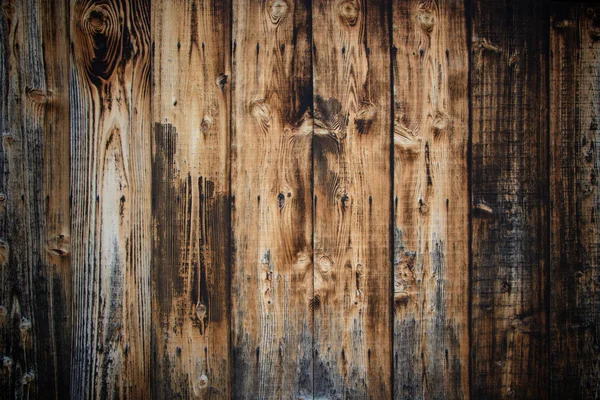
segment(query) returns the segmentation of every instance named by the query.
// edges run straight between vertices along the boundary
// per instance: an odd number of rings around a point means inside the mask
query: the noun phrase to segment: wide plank
[[[86,0],[74,0],[70,10],[72,47],[71,56],[71,154],[73,310],[73,333],[72,398],[147,398],[150,394],[150,334],[151,312],[150,280],[151,244],[150,50],[150,2],[146,0],[116,0],[105,2]]]
[[[420,0],[400,1],[393,2],[394,24],[393,36],[394,100],[394,212],[395,221],[394,254],[394,398],[467,398],[469,394],[469,200],[467,157],[469,136],[469,112],[467,26],[463,2],[447,0],[432,1]]]
[[[392,149],[390,49],[390,4],[386,1],[333,1],[315,0],[312,5],[313,23],[314,140],[313,149],[314,201],[314,318],[315,327],[314,348],[315,398],[365,398],[382,399],[391,397],[391,301],[392,279],[391,250],[391,153]]]
[[[310,35],[311,26],[309,1],[275,1],[233,0],[232,187],[233,270],[232,287],[233,398],[245,399],[312,398],[312,294],[313,290],[312,251],[311,161],[312,109]]]
[[[551,205],[551,268],[550,272],[551,328],[550,357],[551,361],[550,396],[556,398],[594,399],[600,397],[600,356],[599,349],[600,327],[600,224],[598,217],[600,210],[600,190],[597,177],[600,173],[599,130],[600,115],[600,8],[597,4],[552,4],[550,24],[550,99]]]
[[[471,61],[472,109],[472,316],[471,326],[472,376],[472,397],[477,398],[496,398],[510,396],[517,398],[546,398],[548,394],[548,243],[548,103],[547,9],[543,0],[476,0],[471,2],[472,37]]]

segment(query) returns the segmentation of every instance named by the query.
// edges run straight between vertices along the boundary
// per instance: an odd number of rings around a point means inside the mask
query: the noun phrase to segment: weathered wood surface
[[[312,315],[313,299],[311,169],[312,106],[310,36],[310,5],[305,2],[234,0],[233,6],[232,185],[233,272],[231,289],[232,293],[233,388],[234,398],[312,398]]]
[[[68,3],[64,2],[21,1],[3,1],[0,19],[0,108],[0,130],[2,137],[0,156],[0,280],[0,349],[2,356],[0,379],[0,397],[27,398],[66,398],[69,394],[69,382],[70,352],[70,291],[71,283],[69,265],[70,218],[69,213],[69,168],[70,160],[68,62],[63,56],[68,53]]]
[[[554,398],[596,398],[600,396],[600,355],[599,351],[600,325],[600,296],[598,289],[600,282],[600,228],[598,217],[600,202],[598,179],[600,164],[599,146],[600,96],[600,6],[587,4],[557,4],[551,9],[550,30],[550,75],[551,199],[552,203],[551,228],[551,341],[550,345],[551,369],[550,395]]]
[[[313,137],[314,219],[314,346],[315,396],[319,398],[389,398],[391,393],[391,260],[390,251],[391,181],[390,160],[392,139],[391,130],[390,51],[390,9],[387,1],[354,2],[332,2],[315,0],[312,9],[313,37],[314,126]]]
[[[467,28],[463,2],[451,1],[395,0],[394,5],[393,57],[394,79],[394,210],[395,221],[394,244],[394,391],[396,398],[466,398],[469,394],[469,322],[468,317],[469,217],[469,200],[467,158],[468,130],[468,69]]]
[[[548,393],[547,281],[548,277],[548,199],[547,56],[547,10],[543,1],[477,0],[472,2],[471,73],[472,97],[472,311],[472,397],[477,398],[496,398],[508,396],[519,398],[546,398]]]
[[[146,0],[119,0],[104,2],[72,1],[70,10],[72,47],[71,90],[71,137],[72,253],[71,266],[73,274],[73,357],[71,396],[75,398],[148,398],[150,391],[150,334],[151,312],[150,272],[151,250],[151,220],[150,73],[150,2]]]
[[[534,0],[173,0],[0,0],[0,398],[203,398],[294,399],[399,398],[595,398],[600,396],[598,211],[598,135],[600,12],[599,4]]]
[[[218,1],[154,1],[152,9],[153,53],[153,150],[152,172],[153,256],[152,377],[154,398],[226,398],[230,397],[229,300],[230,251],[229,244],[229,218],[230,54],[230,4]]]

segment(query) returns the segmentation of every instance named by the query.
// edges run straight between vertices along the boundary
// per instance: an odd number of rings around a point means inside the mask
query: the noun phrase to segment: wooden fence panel
[[[70,347],[70,294],[71,282],[69,265],[70,247],[69,174],[70,157],[68,65],[63,59],[69,48],[68,33],[68,5],[66,1],[46,2],[20,0],[3,2],[0,20],[0,98],[0,131],[2,135],[0,154],[0,320],[0,349],[3,358],[0,376],[0,393],[16,398],[65,397],[69,395]]]
[[[307,2],[234,0],[233,12],[232,177],[232,221],[234,252],[232,291],[233,359],[233,391],[235,398],[312,398],[312,320],[311,301],[313,288],[312,247],[311,165],[312,103],[310,58],[310,8]]]
[[[72,49],[71,88],[71,158],[73,309],[73,333],[72,398],[145,398],[149,396],[151,300],[150,272],[151,256],[151,235],[150,58],[151,45],[150,30],[150,4],[148,0],[118,0],[107,2],[73,0],[70,9]]]
[[[315,0],[313,4],[314,141],[313,158],[315,220],[314,235],[314,309],[315,329],[314,346],[315,396],[327,398],[388,398],[391,394],[391,298],[392,278],[391,255],[391,153],[392,145],[390,71],[390,4],[386,1],[352,2],[334,2]]]
[[[469,218],[469,198],[467,158],[469,110],[467,28],[463,2],[433,1],[394,1],[394,105],[394,193],[395,234],[394,245],[394,391],[396,398],[466,398],[469,393]]]
[[[597,177],[600,172],[599,134],[600,112],[600,7],[583,4],[554,4],[551,11],[550,40],[551,58],[550,71],[551,205],[551,297],[551,340],[550,347],[551,369],[550,394],[552,398],[596,398],[600,396],[600,372],[599,366],[600,310],[599,276],[600,252],[600,223],[598,219],[600,196]]]
[[[218,1],[173,1],[154,0],[152,10],[154,50],[152,101],[154,122],[152,160],[153,262],[152,371],[153,397],[157,399],[178,397],[189,398],[230,398],[229,298],[230,252],[229,178],[230,98],[230,4]]]
[[[548,393],[547,309],[548,249],[548,221],[547,34],[547,10],[543,1],[477,0],[471,3],[472,36],[471,61],[472,107],[472,297],[472,397],[477,398],[492,398],[508,396],[519,398],[545,398]]]

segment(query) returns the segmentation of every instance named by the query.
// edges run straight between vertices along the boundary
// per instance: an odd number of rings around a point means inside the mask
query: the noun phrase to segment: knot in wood
[[[207,309],[206,305],[202,303],[199,303],[196,307],[196,318],[200,321],[202,321],[206,315]]]
[[[201,123],[201,130],[204,132],[208,131],[210,128],[212,124],[212,118],[209,116],[204,116],[204,117]]]
[[[250,102],[250,112],[263,131],[265,131],[270,127],[271,119],[271,111],[269,106],[264,99],[258,99]]]
[[[342,20],[350,26],[356,25],[358,19],[359,11],[359,6],[352,1],[346,1],[341,3],[339,12]]]
[[[25,333],[30,331],[32,327],[32,324],[30,320],[24,317],[21,320],[19,327],[22,333]]]
[[[273,24],[278,24],[281,20],[286,14],[288,9],[288,5],[286,1],[280,0],[276,0],[272,2],[272,3],[269,9],[269,13],[270,19]]]
[[[321,270],[321,272],[326,273],[331,272],[332,262],[330,258],[326,256],[322,256],[319,260],[319,266]]]
[[[198,379],[198,387],[201,389],[203,389],[207,387],[208,385],[208,377],[204,374],[202,374]]]
[[[31,371],[24,374],[21,381],[22,385],[25,386],[31,384],[35,379],[35,374]]]
[[[416,17],[419,24],[422,30],[429,34],[433,31],[433,28],[436,22],[436,18],[434,13],[430,11],[422,11]]]
[[[130,34],[123,35],[124,24],[119,16],[120,11],[111,4],[101,4],[88,2],[83,9],[75,8],[80,11],[79,21],[77,25],[79,32],[78,38],[76,39],[77,47],[80,57],[84,64],[89,77],[97,84],[99,78],[106,79],[110,77],[116,65],[123,56],[122,51],[123,46],[129,46]]]

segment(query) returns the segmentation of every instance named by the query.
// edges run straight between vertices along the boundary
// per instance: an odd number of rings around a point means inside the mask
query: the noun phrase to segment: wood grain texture
[[[547,290],[548,268],[548,201],[547,54],[547,13],[544,1],[477,0],[472,2],[472,66],[471,73],[472,95],[472,199],[473,203],[472,238],[472,392],[473,398],[496,398],[508,396],[519,398],[546,398],[548,394]]]
[[[153,118],[154,122],[152,176],[153,244],[153,345],[152,372],[153,398],[230,398],[229,324],[230,224],[229,206],[230,68],[230,4],[218,1],[171,1],[155,0],[152,7],[154,49],[153,64]]]
[[[392,148],[391,119],[389,2],[385,1],[327,1],[315,0],[313,6],[314,142],[313,146],[314,192],[314,311],[315,329],[314,344],[315,398],[389,398],[391,394],[391,255],[390,251],[391,181],[390,161]]]
[[[0,72],[2,79],[0,86],[0,131],[2,135],[0,192],[0,350],[3,358],[0,376],[0,393],[7,398],[65,398],[69,393],[70,349],[70,296],[69,243],[70,230],[69,211],[69,111],[68,64],[59,55],[68,52],[68,6],[66,2],[3,1],[0,22]]]
[[[469,220],[469,199],[467,158],[469,105],[468,100],[468,58],[466,21],[463,3],[443,0],[439,1],[412,0],[393,2],[394,22],[394,94],[395,110],[394,133],[394,212],[395,216],[394,281],[394,398],[466,398],[469,394],[469,318],[468,314]]]
[[[279,0],[234,0],[233,5],[233,85],[232,190],[233,200],[232,221],[234,252],[232,291],[233,359],[233,397],[253,399],[312,398],[312,321],[311,302],[313,295],[312,251],[311,162],[312,107],[310,37],[310,9],[306,2]]]
[[[150,5],[148,0],[130,0],[94,1],[72,1],[70,11],[72,47],[71,90],[71,125],[72,161],[71,176],[72,212],[73,330],[73,360],[71,397],[76,398],[146,398],[151,394],[149,385],[151,301],[150,288],[151,235],[150,58]]]
[[[551,227],[551,340],[550,347],[551,369],[550,396],[554,398],[594,399],[600,396],[600,356],[598,339],[600,335],[600,268],[600,228],[598,217],[600,202],[598,179],[600,164],[599,142],[600,104],[600,7],[583,4],[555,4],[551,10],[550,33],[550,47],[551,51],[550,78],[551,198],[552,204]]]

